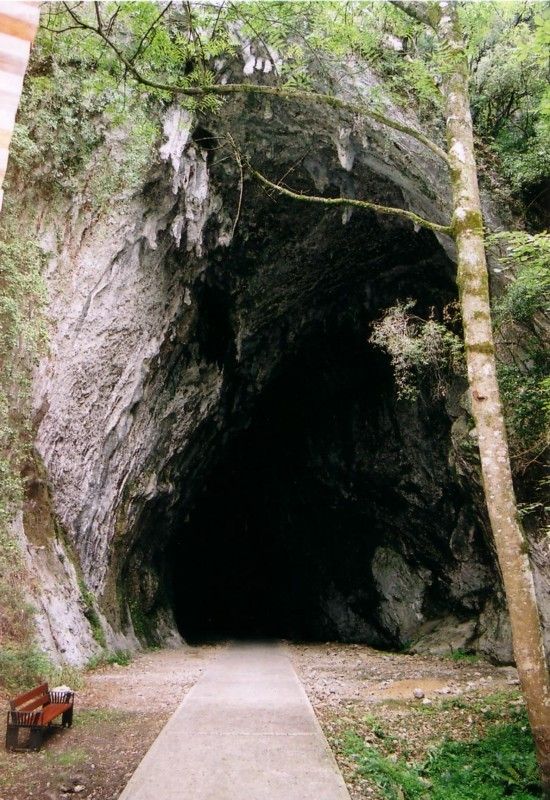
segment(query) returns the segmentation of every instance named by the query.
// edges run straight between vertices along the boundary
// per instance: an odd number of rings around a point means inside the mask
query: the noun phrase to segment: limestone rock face
[[[443,223],[449,219],[449,189],[444,167],[414,139],[334,109],[236,96],[214,117],[197,120],[175,105],[165,113],[163,140],[141,190],[117,201],[98,217],[74,200],[60,236],[60,219],[44,213],[36,227],[51,255],[48,277],[52,342],[35,379],[36,447],[47,471],[55,513],[77,555],[86,585],[96,598],[110,640],[135,648],[137,639],[180,642],[180,635],[266,633],[261,621],[279,615],[269,634],[367,641],[389,647],[411,641],[426,622],[453,615],[492,656],[507,659],[510,635],[504,624],[482,623],[502,610],[494,591],[499,585],[479,498],[462,469],[451,432],[468,423],[457,399],[466,387],[458,380],[446,400],[433,397],[427,385],[415,406],[396,400],[388,359],[368,343],[370,322],[396,300],[416,297],[420,315],[442,307],[456,297],[451,243],[392,217],[300,205],[268,194],[241,174],[222,141],[227,130],[250,162],[273,178],[289,175],[288,182],[301,191],[340,194],[405,207]],[[66,610],[44,601],[42,619],[65,619],[65,644],[52,640],[51,647],[76,662],[97,650],[79,603],[76,575],[59,576]],[[339,82],[342,95],[364,99],[375,80],[367,74],[360,83]],[[420,127],[412,111],[391,110],[401,121]]]
[[[441,619],[432,620],[426,623],[416,631],[417,638],[409,650],[414,653],[442,656],[449,656],[453,653],[459,651],[466,652],[473,647],[476,636],[477,621],[473,619],[462,621],[451,615]]]
[[[380,604],[380,619],[384,626],[396,636],[404,640],[411,638],[418,629],[420,623],[424,620],[423,609],[423,602],[426,588],[429,584],[431,575],[429,571],[422,567],[415,569],[410,566],[399,553],[384,547],[378,547],[374,554],[372,562],[372,572],[381,599]]]
[[[92,656],[99,654],[101,648],[93,637],[90,625],[83,607],[76,571],[61,542],[55,539],[34,546],[25,536],[22,517],[19,513],[12,526],[12,533],[20,543],[24,558],[36,592],[35,603],[36,613],[35,617],[38,641],[44,650],[70,664],[81,666]]]

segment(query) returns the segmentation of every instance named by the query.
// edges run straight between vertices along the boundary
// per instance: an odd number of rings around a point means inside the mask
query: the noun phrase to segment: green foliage
[[[67,14],[52,3],[37,37],[23,91],[20,109],[12,143],[8,184],[17,183],[18,174],[33,174],[33,183],[42,196],[55,200],[63,195],[84,192],[97,209],[116,198],[132,193],[151,164],[154,147],[160,135],[158,115],[153,112],[157,100],[138,91],[134,85],[121,82],[121,62],[107,50],[99,38],[74,31],[54,35],[49,29],[67,25]],[[142,10],[148,19],[154,6],[146,3]],[[122,15],[131,20],[126,3]]]
[[[45,756],[48,762],[52,762],[57,766],[67,769],[76,767],[89,761],[90,757],[88,752],[80,748],[73,748],[61,752],[49,750],[45,750]]]
[[[16,653],[20,653],[23,672],[30,675],[36,652],[32,643],[33,611],[25,601],[26,573],[16,542],[12,540],[8,526],[15,510],[21,506],[25,491],[20,471],[29,457],[32,436],[29,417],[30,375],[39,355],[44,351],[47,337],[44,316],[46,296],[42,273],[47,257],[37,241],[27,236],[21,224],[22,209],[18,206],[18,182],[32,174],[34,190],[43,198],[55,200],[65,194],[80,192],[98,209],[115,198],[131,193],[140,182],[151,161],[151,154],[159,134],[158,123],[151,121],[149,100],[122,85],[117,61],[107,54],[99,39],[73,32],[56,36],[43,29],[38,37],[25,84],[20,111],[12,143],[9,175],[0,231],[0,638],[9,648],[5,657],[6,681],[19,682],[18,672],[9,677]],[[102,647],[106,640],[91,595],[83,592],[83,604],[95,638]],[[54,4],[47,9],[45,25],[67,18]],[[151,14],[152,5],[145,3],[141,12]]]
[[[12,162],[10,166],[33,176],[35,184],[42,195],[53,196],[61,191],[75,191],[78,187],[78,176],[103,138],[100,123],[101,112],[108,101],[106,91],[95,92],[90,85],[94,83],[89,66],[82,59],[79,70],[76,66],[69,70],[63,70],[63,60],[53,61],[44,57],[39,43],[24,88],[19,117],[10,154]]]
[[[331,84],[334,78],[334,68],[339,69],[343,62],[349,75],[361,75],[362,64],[366,64],[383,79],[383,91],[378,87],[371,87],[369,100],[372,105],[384,105],[390,99],[399,102],[413,101],[421,111],[431,114],[440,106],[440,97],[427,54],[425,32],[413,21],[398,11],[389,3],[364,2],[344,3],[325,0],[322,2],[257,2],[232,4],[228,17],[244,27],[246,32],[265,55],[277,56],[277,70],[283,84],[290,87],[326,90],[326,84]]]
[[[410,766],[402,759],[395,759],[384,756],[374,747],[365,743],[362,738],[350,731],[345,738],[344,747],[344,752],[357,762],[356,772],[363,777],[371,780],[382,792],[383,797],[387,800],[410,800],[427,797],[427,785],[421,780],[418,770]]]
[[[54,670],[51,662],[44,653],[35,647],[28,645],[26,646],[9,646],[0,648],[0,685],[9,692],[16,693],[31,688],[39,682],[46,679]]]
[[[12,644],[0,647],[0,688],[11,694],[15,694],[31,688],[42,681],[47,681],[51,686],[63,684],[68,685],[74,690],[81,688],[83,684],[82,674],[80,670],[68,665],[56,666],[45,653],[33,644],[28,642],[17,644]]]
[[[472,664],[477,663],[482,659],[478,654],[468,652],[459,648],[454,650],[449,654],[448,658],[455,662],[468,663]]]
[[[87,664],[87,669],[91,670],[110,665],[128,666],[132,660],[132,655],[129,651],[121,650],[116,650],[112,652],[105,652],[90,659]]]
[[[548,47],[550,43],[550,13],[547,4],[528,2],[507,2],[496,5],[487,3],[466,3],[461,6],[461,18],[466,31],[472,75],[471,100],[474,123],[477,131],[484,140],[490,142],[501,159],[506,176],[515,190],[519,191],[546,178],[550,170],[550,91],[548,87]]]
[[[497,372],[504,407],[512,457],[520,458],[520,464],[527,464],[531,459],[544,450],[548,443],[548,432],[550,428],[550,382],[548,375],[550,368],[550,353],[535,348],[531,353],[528,370],[514,363],[502,363],[498,365]]]
[[[499,357],[498,376],[515,469],[523,469],[547,447],[550,427],[550,355],[544,341],[536,333],[536,316],[550,312],[550,235],[544,233],[533,235],[520,231],[496,233],[488,239],[488,244],[498,255],[501,268],[509,272],[511,278],[504,293],[494,302],[494,319],[500,341],[521,342],[522,359],[514,358],[514,351],[519,349],[517,345],[508,350],[501,344],[498,349]]]
[[[104,631],[98,614],[96,608],[94,596],[87,588],[83,580],[79,579],[79,586],[81,598],[84,608],[84,615],[90,624],[93,637],[102,648],[106,648],[106,640]]]
[[[424,767],[424,771],[432,783],[432,800],[499,800],[506,797],[518,800],[540,797],[538,774],[532,739],[526,719],[521,723],[493,726],[483,738],[469,742],[447,742],[433,754]]]
[[[121,650],[117,650],[107,656],[107,664],[116,664],[120,666],[127,666],[131,663],[132,659],[132,655],[129,651]]]
[[[17,544],[10,535],[6,525],[0,533],[0,642],[7,646],[11,644],[28,644],[31,640],[33,609],[26,599],[22,587],[26,578],[21,554]]]
[[[441,113],[442,101],[438,86],[442,76],[451,66],[450,54],[445,43],[439,42],[435,33],[388,3],[370,2],[342,3],[329,1],[320,3],[284,3],[274,2],[238,3],[231,6],[233,18],[245,24],[249,36],[276,50],[281,59],[281,78],[289,85],[316,89],[319,79],[329,80],[329,65],[339,65],[343,59],[350,74],[366,62],[381,78],[386,97],[398,103],[414,102],[421,115],[431,121]],[[526,3],[521,0],[498,5],[487,3],[464,3],[458,8],[467,39],[467,49],[471,70],[472,109],[477,132],[493,147],[513,188],[519,191],[545,178],[550,168],[550,98],[547,55],[550,38],[550,14],[544,4]],[[374,90],[370,101],[376,104],[382,99]]]
[[[503,690],[499,690],[490,694],[474,699],[470,702],[470,708],[474,712],[482,715],[485,720],[496,721],[506,723],[520,724],[522,726],[527,723],[522,697],[519,691],[511,692]],[[454,702],[465,702],[455,698]]]
[[[364,64],[368,62],[384,79],[384,94],[398,100],[413,100],[431,115],[441,102],[431,65],[426,57],[433,48],[421,27],[387,3],[381,4],[370,2],[343,3],[326,0],[322,2],[284,2],[265,0],[224,4],[201,4],[103,3],[100,7],[103,32],[107,31],[113,47],[105,47],[105,41],[84,26],[97,27],[96,13],[91,3],[72,6],[73,18],[57,4],[49,9],[38,41],[48,55],[51,49],[59,62],[59,52],[76,53],[90,65],[94,62],[97,79],[89,81],[95,92],[108,92],[121,83],[131,98],[138,81],[141,93],[150,99],[170,101],[176,87],[206,86],[218,82],[230,62],[242,52],[243,38],[251,42],[253,55],[270,61],[269,69],[281,85],[294,88],[325,90],[335,77],[329,66],[340,67],[344,61],[347,73],[360,75]],[[223,101],[213,96],[193,98],[180,95],[179,101],[190,109],[216,110]],[[375,105],[381,101],[379,90],[374,88],[370,99]],[[81,23],[83,30],[74,30]]]
[[[390,739],[390,740],[394,737],[389,737],[377,717],[372,714],[367,714],[363,717],[363,721],[367,724],[377,738],[386,740]]]
[[[15,505],[21,498],[21,485],[19,473],[25,454],[25,438],[28,428],[26,413],[28,403],[30,371],[45,343],[46,338],[43,311],[45,304],[45,291],[42,274],[45,255],[36,242],[19,231],[14,217],[10,215],[8,203],[4,209],[3,227],[0,233],[0,530],[6,525]]]
[[[504,293],[495,304],[494,310],[496,327],[508,322],[531,323],[535,314],[550,311],[550,235],[546,232],[534,235],[521,231],[494,233],[488,240],[488,246],[503,245],[506,250],[499,260],[502,267],[512,271],[513,279]]]
[[[541,796],[533,743],[525,713],[521,711],[514,722],[491,725],[484,736],[468,741],[447,741],[432,750],[423,764],[409,764],[404,759],[384,755],[353,732],[347,734],[344,744],[344,752],[357,762],[357,774],[370,780],[380,789],[385,800],[505,800],[534,800]]]
[[[143,609],[140,603],[136,598],[131,598],[128,603],[133,627],[139,640],[149,646],[153,646],[158,643],[158,639],[154,623],[150,617],[146,613]]]
[[[33,130],[53,131],[52,121],[63,118],[61,135],[44,139],[54,149],[54,160],[65,153],[69,174],[105,134],[105,123],[114,114],[127,111],[129,120],[144,102],[171,101],[175,87],[207,86],[220,81],[234,57],[241,55],[243,38],[251,43],[254,56],[269,59],[277,83],[291,88],[330,90],[336,72],[344,65],[347,75],[362,78],[366,64],[381,78],[381,86],[371,88],[372,105],[412,102],[428,122],[438,118],[442,107],[439,83],[452,64],[448,46],[438,41],[437,34],[390,4],[363,0],[354,3],[264,0],[223,4],[160,4],[144,2],[102,3],[99,7],[102,29],[114,46],[110,47],[89,29],[98,26],[94,4],[73,4],[73,18],[58,4],[49,5],[38,41],[39,55],[34,78],[38,100],[29,89],[31,115],[21,120],[17,138],[22,147],[22,159],[28,163],[39,138]],[[494,148],[512,185],[519,190],[546,177],[550,163],[550,100],[547,55],[550,21],[546,5],[513,0],[504,4],[464,3],[458,8],[467,37],[467,48],[472,74],[472,106],[477,132]],[[66,65],[82,79],[84,116],[80,118],[70,111],[76,85],[45,85]],[[216,110],[223,101],[213,96],[192,98],[179,95],[179,101],[191,109]],[[45,104],[39,99],[52,92],[52,102]],[[58,104],[64,92],[68,103]],[[138,90],[143,100],[135,102]]]
[[[78,28],[78,21],[85,25],[97,26],[96,11],[92,4],[73,5],[72,11],[75,17],[71,17],[64,8],[53,4],[48,10],[38,41],[47,53],[52,53],[54,58],[70,59],[76,51],[86,60],[90,74],[90,86],[96,96],[102,92],[107,92],[107,113],[137,110],[140,104],[135,104],[133,68],[145,79],[159,85],[142,87],[141,96],[163,101],[172,99],[172,93],[163,89],[161,85],[174,86],[207,85],[214,82],[216,77],[214,60],[235,52],[236,38],[230,35],[225,19],[227,12],[222,8],[193,4],[184,5],[167,3],[135,2],[110,3],[105,1],[98,10],[104,27],[118,52],[107,46],[101,37]],[[188,99],[181,101],[190,107],[203,107],[200,102]],[[206,101],[207,108],[212,103],[211,99]]]
[[[10,521],[24,494],[21,471],[29,450],[30,427],[28,418],[31,370],[45,343],[44,313],[45,291],[41,273],[45,256],[35,241],[24,234],[18,226],[15,215],[6,201],[3,212],[3,226],[0,232],[0,640],[2,644],[0,655],[0,683],[11,689],[16,689],[45,669],[46,659],[32,644],[33,610],[26,600],[26,571],[19,547],[10,530]]]
[[[410,300],[387,309],[381,319],[373,323],[370,341],[387,352],[391,359],[398,397],[411,400],[417,397],[421,385],[428,379],[435,396],[445,396],[451,373],[463,373],[463,346],[460,338],[445,325],[432,318],[427,321],[410,313],[415,305],[415,301]],[[452,309],[446,308],[445,316],[450,322],[452,318]]]
[[[126,123],[117,145],[108,150],[103,148],[95,162],[88,187],[95,204],[99,208],[105,207],[112,202],[113,198],[130,194],[142,185],[144,173],[151,162],[151,156],[159,136],[159,125],[147,118],[142,112],[134,115],[130,127]]]

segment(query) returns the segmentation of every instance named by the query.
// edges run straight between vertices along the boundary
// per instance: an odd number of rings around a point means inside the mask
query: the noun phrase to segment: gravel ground
[[[381,653],[365,645],[322,644],[289,645],[290,655],[339,764],[353,800],[381,800],[382,795],[375,785],[358,775],[356,763],[346,753],[345,738],[349,730],[357,733],[366,744],[391,751],[395,758],[401,757],[413,761],[423,760],[431,746],[441,743],[445,738],[466,739],[482,734],[493,711],[484,705],[484,698],[502,696],[504,704],[521,704],[516,670],[512,667],[496,667],[481,660],[470,663],[466,661],[402,654]]]

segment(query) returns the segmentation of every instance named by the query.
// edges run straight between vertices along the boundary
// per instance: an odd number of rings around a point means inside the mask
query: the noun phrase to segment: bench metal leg
[[[73,709],[71,706],[71,708],[64,712],[63,711],[62,718],[62,725],[65,727],[70,727],[72,726],[73,716]]]
[[[39,751],[41,746],[43,737],[44,729],[38,728],[32,728],[31,733],[29,738],[28,749],[34,751]]]
[[[8,724],[6,732],[6,750],[16,750],[18,747],[18,734],[19,730],[18,726],[10,725]]]

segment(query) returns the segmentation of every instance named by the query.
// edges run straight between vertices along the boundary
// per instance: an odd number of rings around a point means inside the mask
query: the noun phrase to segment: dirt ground
[[[335,753],[354,800],[377,800],[377,789],[356,776],[354,767],[341,746],[344,731],[354,729],[368,742],[386,733],[407,743],[408,753],[422,755],[430,744],[441,740],[445,735],[466,736],[483,720],[479,713],[484,696],[501,692],[517,704],[517,675],[513,668],[498,668],[481,661],[473,663],[400,654],[384,654],[362,645],[323,644],[285,645]],[[76,796],[92,800],[115,800],[165,722],[220,649],[218,645],[149,652],[138,656],[126,667],[114,665],[85,674],[85,687],[77,692],[74,727],[49,735],[40,753],[8,753],[0,749],[0,800],[59,800]],[[452,698],[465,701],[452,706]]]
[[[86,673],[83,688],[76,692],[73,728],[56,731],[46,738],[40,753],[9,753],[0,749],[0,800],[56,800],[79,797],[89,800],[115,800],[167,720],[216,654],[217,647],[203,646],[199,648],[187,647],[176,650],[158,650],[136,656],[128,666],[114,665]],[[0,733],[5,736],[5,726]]]
[[[464,739],[483,734],[487,724],[495,715],[495,698],[504,706],[522,704],[518,689],[517,671],[512,667],[496,667],[482,660],[455,660],[400,653],[384,653],[362,645],[295,645],[290,647],[291,657],[337,760],[353,800],[380,800],[383,796],[377,788],[358,774],[356,764],[345,751],[345,735],[352,730],[367,744],[378,746],[383,742],[390,745],[393,756],[416,760],[425,758],[431,746],[441,743],[445,738]]]

